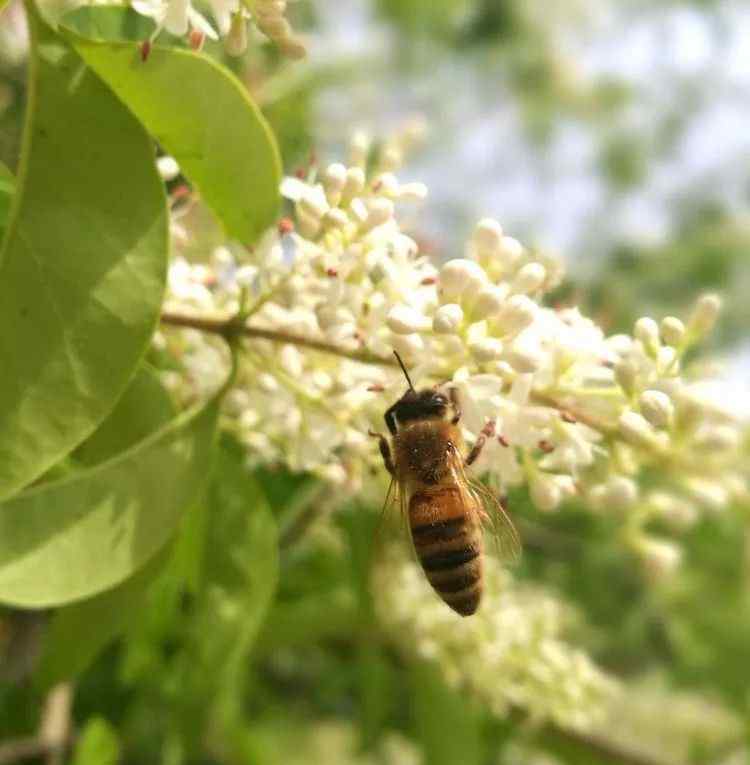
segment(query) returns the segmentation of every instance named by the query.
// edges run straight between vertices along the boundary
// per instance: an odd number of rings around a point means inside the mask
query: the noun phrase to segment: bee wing
[[[390,483],[377,525],[375,536],[375,541],[378,545],[382,543],[388,532],[395,532],[398,526],[398,532],[408,534],[407,519],[408,496],[404,488],[397,479],[392,478]],[[393,518],[394,510],[398,506],[398,519]]]
[[[461,454],[455,448],[451,453],[451,466],[455,476],[457,484],[463,488],[470,498],[469,504],[479,509],[479,519],[488,529],[496,544],[500,559],[505,564],[513,564],[518,562],[522,553],[522,544],[518,533],[512,521],[495,492],[479,481],[468,477]]]

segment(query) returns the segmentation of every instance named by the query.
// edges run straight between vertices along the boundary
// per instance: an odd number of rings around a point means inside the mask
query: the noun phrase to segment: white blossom
[[[538,588],[519,584],[490,555],[485,558],[484,595],[479,610],[471,619],[464,619],[445,607],[431,589],[418,565],[404,553],[402,546],[396,545],[384,550],[374,569],[372,590],[379,619],[391,641],[406,656],[430,660],[438,666],[447,682],[483,702],[497,715],[504,716],[513,707],[524,708],[536,720],[552,720],[563,727],[587,729],[600,720],[617,692],[618,685],[594,665],[584,654],[564,641],[561,634],[572,613],[558,601]]]
[[[208,263],[191,263],[176,254],[170,269],[166,309],[232,316],[244,301],[248,324],[279,336],[279,344],[255,338],[243,345],[236,388],[246,395],[228,406],[228,424],[248,447],[249,458],[261,462],[282,461],[293,469],[310,471],[354,491],[369,470],[383,470],[379,452],[367,431],[383,429],[383,412],[404,392],[405,382],[392,357],[394,349],[404,358],[417,388],[436,385],[456,387],[462,412],[460,427],[469,446],[490,420],[496,427],[472,469],[499,489],[526,484],[539,511],[558,509],[569,496],[600,511],[611,507],[638,538],[649,518],[659,517],[677,531],[693,522],[696,513],[713,512],[747,493],[748,465],[739,448],[747,430],[739,401],[725,397],[706,369],[693,362],[684,370],[685,354],[714,321],[719,302],[715,296],[701,297],[687,325],[676,317],[639,319],[632,334],[610,336],[576,308],[549,309],[543,295],[559,281],[561,269],[552,256],[524,248],[489,217],[478,223],[462,256],[438,266],[420,252],[417,243],[399,228],[400,206],[405,203],[396,169],[413,137],[406,131],[387,140],[371,162],[371,138],[361,133],[352,140],[350,165],[334,162],[304,179],[286,177],[280,190],[294,208],[293,216],[265,234],[252,252],[231,243],[218,249]],[[190,381],[208,365],[191,346],[215,342],[196,333],[168,333],[162,339],[185,365]],[[677,557],[647,546],[641,551],[653,570],[667,568]],[[331,353],[283,341],[288,334],[329,345]],[[653,479],[646,494],[639,492],[639,476],[647,470]]]

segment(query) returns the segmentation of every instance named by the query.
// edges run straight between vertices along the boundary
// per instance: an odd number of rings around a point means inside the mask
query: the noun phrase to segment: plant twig
[[[308,348],[362,363],[393,367],[398,367],[393,356],[385,356],[364,350],[349,350],[329,342],[291,333],[251,326],[233,317],[213,317],[187,314],[169,311],[163,311],[161,317],[162,324],[194,329],[218,335],[228,339],[240,336],[267,340],[278,343],[286,343]],[[565,406],[550,395],[539,392],[532,392],[529,397],[535,403],[557,409],[570,415],[576,420],[606,435],[616,433],[616,427]]]
[[[71,745],[74,737],[71,728],[72,686],[69,682],[57,684],[51,689],[46,698],[37,735],[14,739],[0,744],[0,765],[8,765],[28,759],[44,758],[47,765],[62,765],[67,748]]]
[[[190,328],[219,335],[225,338],[233,337],[239,335],[250,338],[262,339],[277,343],[287,343],[334,355],[363,363],[392,366],[396,366],[396,360],[363,350],[350,350],[328,342],[291,333],[271,330],[237,322],[234,317],[214,317],[198,316],[167,311],[161,314],[161,323],[169,325]]]

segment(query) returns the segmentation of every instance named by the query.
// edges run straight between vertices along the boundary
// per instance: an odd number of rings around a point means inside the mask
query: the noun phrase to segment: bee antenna
[[[394,350],[394,354],[405,376],[408,383],[410,389],[414,391],[414,387],[410,378],[407,370],[398,352]]]

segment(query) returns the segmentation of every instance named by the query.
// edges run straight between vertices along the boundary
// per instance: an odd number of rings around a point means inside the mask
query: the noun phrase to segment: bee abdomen
[[[481,597],[482,585],[482,549],[481,536],[475,524],[471,523],[467,515],[463,514],[429,522],[417,522],[412,525],[412,537],[416,551],[429,582],[446,604],[461,615],[471,615],[476,611]],[[421,511],[429,499],[416,495],[412,499],[411,520],[426,521]],[[433,510],[440,504],[438,496],[432,495],[429,500]]]

